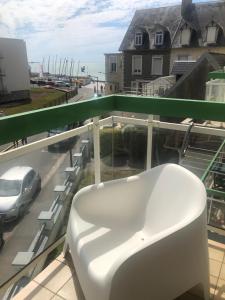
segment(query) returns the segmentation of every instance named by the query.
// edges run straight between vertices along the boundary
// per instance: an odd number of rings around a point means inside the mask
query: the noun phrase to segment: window
[[[207,43],[216,43],[217,39],[218,32],[218,28],[217,26],[212,24],[213,25],[208,26],[207,29],[207,39],[206,37]]]
[[[132,74],[137,75],[141,75],[142,73],[142,56],[140,55],[133,55],[132,58]]]
[[[191,33],[191,29],[186,25],[186,27],[184,27],[181,31],[181,33],[180,42],[182,46],[186,46],[190,44]]]
[[[35,176],[35,173],[32,169],[26,176],[24,180],[24,185],[25,189],[26,187],[30,187],[33,181]]]
[[[152,56],[152,69],[151,71],[152,75],[162,75],[163,71],[163,56]]]
[[[113,72],[117,72],[117,57],[114,55],[109,57],[110,69],[109,67],[111,74]]]
[[[155,45],[163,45],[164,35],[162,31],[158,32],[156,32],[155,37]]]
[[[177,58],[178,61],[191,61],[192,59],[193,58],[189,55],[187,55],[183,54],[185,55],[181,54],[183,55],[178,55]]]
[[[143,34],[141,32],[137,32],[136,34],[135,32],[135,45],[138,46],[142,45],[143,43]]]
[[[136,82],[137,81],[131,81],[131,90],[136,90],[137,87]]]

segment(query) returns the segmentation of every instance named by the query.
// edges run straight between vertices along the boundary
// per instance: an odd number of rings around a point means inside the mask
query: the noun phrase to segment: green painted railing
[[[201,179],[205,185],[207,184],[205,182],[209,174],[210,173],[213,166],[216,161],[216,160],[219,156],[225,145],[225,140],[224,140],[217,151],[213,158],[210,162]],[[225,199],[225,192],[223,191],[216,190],[212,188],[208,188],[206,187],[207,193],[208,196],[213,197],[217,197]]]
[[[217,70],[219,71],[214,71],[209,73],[208,76],[209,79],[225,79],[225,72],[222,70]]]
[[[217,197],[225,199],[225,192],[223,191],[221,191],[213,189],[208,189],[207,187],[206,192],[207,190],[207,195],[211,197],[216,197],[217,199]]]
[[[89,100],[77,103],[65,104],[53,107],[36,110],[28,112],[0,118],[0,145],[9,142],[25,137],[42,132],[46,131],[52,128],[60,127],[71,123],[75,121],[82,121],[95,116],[99,116],[112,111],[114,107],[113,104],[113,97],[103,97],[96,100]]]
[[[205,120],[225,121],[225,104],[205,101],[177,99],[135,96],[112,95],[76,103],[62,105],[33,111],[0,118],[0,145],[9,142],[28,136],[35,134],[68,124],[75,121],[81,121],[96,116],[100,116],[113,111],[153,114],[168,117],[180,117],[184,118],[188,117]]]
[[[204,183],[206,179],[211,170],[211,169],[213,166],[215,162],[223,148],[225,144],[225,140],[224,140],[218,149],[216,153],[210,162],[201,179]]]

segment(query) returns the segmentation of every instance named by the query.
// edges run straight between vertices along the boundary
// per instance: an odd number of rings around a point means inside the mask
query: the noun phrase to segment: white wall
[[[7,90],[7,92],[17,91],[24,90],[30,90],[30,83],[28,63],[27,58],[26,45],[24,41],[18,39],[0,38],[0,65],[1,71],[6,75],[3,78],[3,83]]]
[[[119,91],[123,89],[123,54],[121,53],[111,53],[109,54],[105,54],[105,81],[106,79],[105,90],[106,94],[118,93]],[[117,65],[116,72],[111,72],[110,69],[110,56],[116,56],[116,63]],[[111,91],[110,89],[110,85],[112,89]]]

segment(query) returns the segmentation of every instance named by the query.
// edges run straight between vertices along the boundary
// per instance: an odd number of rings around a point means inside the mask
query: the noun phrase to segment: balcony
[[[61,254],[44,270],[13,298],[14,300],[31,299],[59,299],[70,299],[85,300],[84,296],[77,277],[70,255],[65,258]],[[223,244],[210,240],[209,241],[209,253],[210,275],[210,299],[224,299],[225,291],[225,259],[224,261],[225,247]],[[175,300],[200,300],[201,298],[197,296],[191,291],[189,291]]]
[[[2,149],[11,143],[28,137],[28,144],[0,153],[1,174],[13,166],[28,165],[38,171],[42,180],[42,189],[32,202],[28,204],[22,215],[15,220],[4,224],[4,237],[6,241],[0,253],[0,281],[0,296],[9,299],[15,296],[15,299],[84,299],[69,257],[63,259],[61,253],[72,198],[78,189],[89,184],[133,175],[167,161],[179,163],[198,175],[204,182],[208,195],[208,223],[211,293],[214,299],[224,299],[225,272],[224,249],[225,193],[223,184],[224,148],[225,129],[214,124],[225,122],[225,104],[206,101],[186,100],[146,97],[111,95],[78,103],[68,104],[1,118],[0,123],[0,141]],[[69,124],[76,128],[50,136],[49,132],[53,129],[64,127]],[[199,120],[191,125],[182,121],[186,118]],[[196,299],[190,292],[179,299]],[[163,117],[160,121],[158,116]]]

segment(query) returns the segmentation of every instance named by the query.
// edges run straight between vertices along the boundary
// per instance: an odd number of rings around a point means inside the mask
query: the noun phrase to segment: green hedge
[[[143,126],[140,126],[128,125],[123,128],[123,136],[125,148],[127,149],[128,153],[128,163],[130,167],[137,168],[145,168],[146,163],[147,143],[147,128]]]
[[[121,165],[125,165],[128,161],[128,165],[133,168],[144,168],[146,163],[147,136],[147,129],[143,126],[138,126],[128,125],[121,128],[117,127],[113,128],[106,128],[102,129],[100,135],[100,139],[101,159],[108,165],[112,165],[116,166]]]

